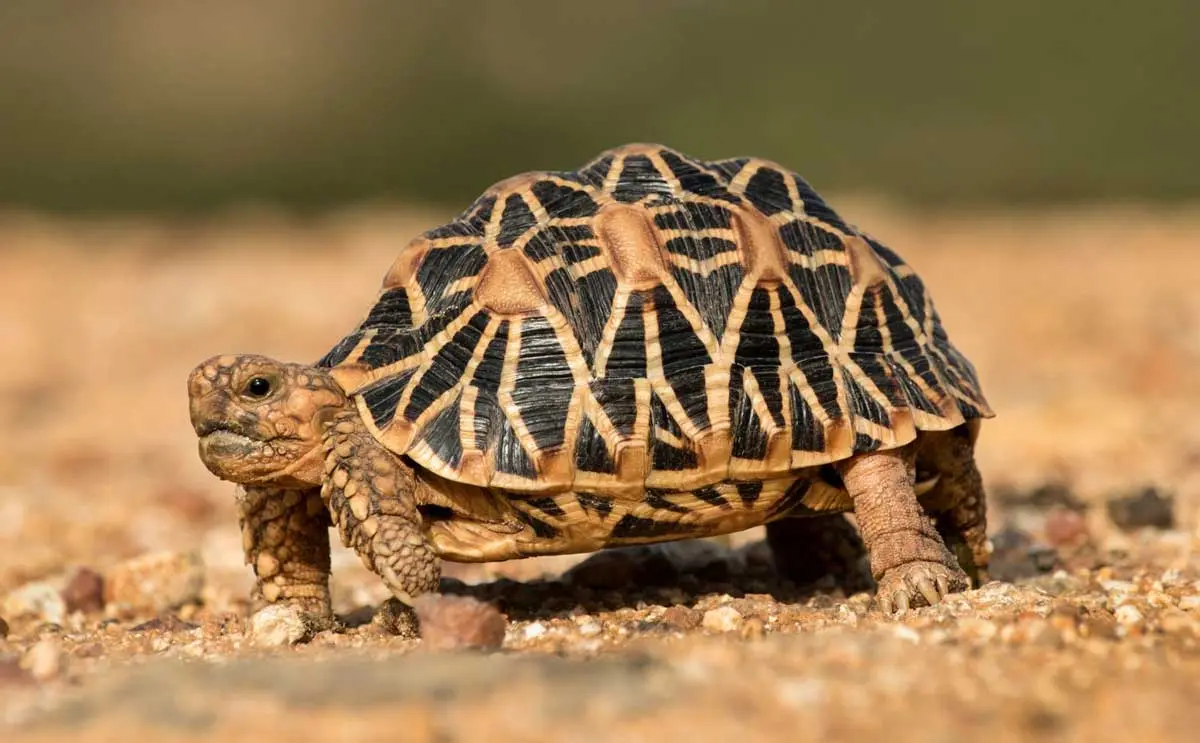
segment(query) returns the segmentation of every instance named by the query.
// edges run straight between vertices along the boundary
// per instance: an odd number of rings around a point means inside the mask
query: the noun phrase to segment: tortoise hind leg
[[[419,594],[436,591],[440,580],[440,562],[422,529],[422,521],[414,496],[415,479],[413,472],[371,435],[356,412],[340,413],[327,432],[325,472],[323,495],[344,545],[355,550],[365,565],[380,576],[395,597],[409,606]]]
[[[915,447],[909,445],[899,449],[859,454],[837,465],[853,504],[857,522],[869,554],[872,574],[878,585],[877,600],[884,612],[901,611],[920,603],[936,604],[947,593],[967,588],[969,580],[945,545],[929,516],[918,502],[914,489],[915,473]]]
[[[968,424],[952,430],[925,434],[919,456],[922,465],[938,473],[938,483],[922,500],[923,505],[935,516],[939,532],[955,552],[960,563],[977,586],[987,582],[990,547],[987,535],[986,498],[981,476],[974,460],[974,432]]]
[[[812,584],[827,576],[833,577],[835,583],[850,592],[870,588],[870,580],[861,567],[866,553],[866,548],[855,527],[840,512],[810,516],[793,516],[770,522],[766,526],[766,539],[770,547],[779,575],[799,585]]]

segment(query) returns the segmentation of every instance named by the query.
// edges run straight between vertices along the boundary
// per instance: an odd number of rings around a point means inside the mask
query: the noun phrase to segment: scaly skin
[[[988,568],[991,549],[987,534],[986,501],[982,478],[974,460],[975,434],[969,426],[961,426],[951,431],[924,433],[919,456],[922,464],[926,464],[940,475],[937,485],[922,500],[922,505],[936,517],[938,529],[948,544],[956,548],[956,556],[976,587],[989,581]]]
[[[440,561],[423,533],[420,516],[414,498],[415,480],[412,470],[400,464],[397,457],[377,442],[364,425],[357,411],[347,411],[338,415],[327,435],[325,477],[322,494],[345,545],[354,549],[368,568],[379,574],[395,597],[409,606],[419,594],[436,591],[440,578]]]
[[[336,525],[344,545],[351,547],[405,605],[423,593],[437,590],[441,565],[421,530],[421,517],[416,509],[413,472],[374,439],[337,383],[321,368],[280,362],[255,355],[215,357],[196,367],[188,381],[193,426],[199,437],[200,458],[216,477],[240,484],[238,503],[245,554],[258,580],[254,593],[256,603],[294,605],[315,628],[330,627],[332,619],[329,597],[329,526]]]
[[[318,490],[283,489],[266,486],[242,486],[238,488],[237,502],[245,555],[257,578],[254,594],[255,603],[285,603],[296,607],[314,629],[329,628],[332,617],[329,588],[330,567],[329,516]]]
[[[929,516],[919,503],[913,489],[915,477],[915,448],[911,445],[899,449],[858,455],[838,463],[838,469],[854,504],[854,513],[870,558],[871,571],[878,585],[877,602],[885,612],[903,611],[920,603],[937,604],[947,593],[965,590],[969,585],[969,579],[947,548]]]
[[[189,377],[190,411],[202,461],[217,477],[240,484],[238,500],[245,553],[257,576],[256,602],[294,605],[315,628],[330,626],[332,619],[329,597],[329,527],[333,518],[345,545],[355,549],[368,567],[378,573],[400,601],[410,603],[418,594],[437,589],[440,563],[422,535],[420,518],[413,498],[414,476],[399,458],[379,445],[365,428],[347,397],[325,370],[253,356],[221,356],[200,364]]]

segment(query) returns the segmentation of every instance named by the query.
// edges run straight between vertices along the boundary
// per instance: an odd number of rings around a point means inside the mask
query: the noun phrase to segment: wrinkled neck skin
[[[279,488],[309,488],[321,485],[325,455],[325,431],[337,413],[351,408],[351,402],[326,370],[304,365],[284,363],[266,357],[245,355],[213,357],[198,365],[188,378],[189,405],[192,424],[199,439],[199,456],[207,468],[220,479],[248,486],[267,485]]]

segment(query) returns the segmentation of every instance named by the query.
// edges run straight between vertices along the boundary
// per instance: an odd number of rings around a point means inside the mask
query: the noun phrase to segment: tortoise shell
[[[971,364],[952,346],[922,282],[894,251],[843,221],[802,178],[770,161],[746,158],[704,162],[660,145],[634,144],[610,150],[575,172],[532,172],[497,183],[456,219],[415,239],[398,255],[366,320],[319,361],[353,397],[369,430],[390,450],[440,478],[520,494],[567,492],[595,496],[595,502],[662,489],[706,499],[747,498],[752,485],[859,453],[905,445],[921,430],[945,430],[991,413]]]

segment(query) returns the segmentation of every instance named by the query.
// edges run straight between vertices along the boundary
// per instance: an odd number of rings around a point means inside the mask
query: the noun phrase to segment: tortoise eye
[[[271,391],[271,384],[269,380],[263,377],[257,377],[250,378],[245,387],[246,394],[252,397],[259,398],[267,396]]]

